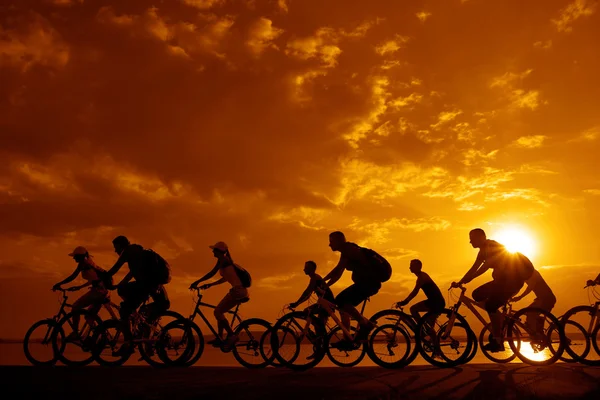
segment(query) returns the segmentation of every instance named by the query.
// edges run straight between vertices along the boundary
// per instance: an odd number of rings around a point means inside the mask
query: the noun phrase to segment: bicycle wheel
[[[296,311],[287,314],[280,318],[273,327],[273,331],[277,334],[271,334],[271,345],[275,353],[276,358],[281,364],[290,369],[300,371],[309,369],[319,364],[325,356],[326,352],[325,347],[325,337],[326,333],[325,328],[318,320],[313,318],[309,326],[307,326],[307,316],[306,312]]]
[[[393,309],[381,311],[373,315],[370,320],[380,326],[385,325],[400,325],[404,331],[408,335],[410,342],[410,352],[407,359],[403,361],[407,365],[411,364],[418,355],[417,336],[415,329],[417,329],[417,324],[412,317],[412,316],[401,311]],[[367,349],[367,354],[369,354],[369,349]]]
[[[463,362],[463,364],[467,364],[474,358],[477,353],[478,349],[478,344],[477,337],[473,330],[469,328],[469,335],[472,337],[468,340],[472,343],[472,346],[471,351],[469,355]]]
[[[514,332],[515,327],[520,332],[520,336],[512,338],[509,343],[513,351],[522,362],[535,366],[545,366],[550,365],[557,361],[562,355],[566,346],[566,339],[562,325],[555,316],[548,312],[539,308],[528,307],[518,311],[509,319],[508,326],[509,332]]]
[[[269,365],[276,367],[280,367],[284,366],[276,359],[275,351],[271,345],[271,335],[273,332],[273,326],[261,337],[260,344],[260,348],[261,354],[264,359],[268,361]]]
[[[507,334],[508,325],[506,323],[503,329],[503,334],[504,338],[503,343],[505,350],[496,352],[491,352],[485,349],[486,342],[491,342],[492,340],[491,323],[487,323],[481,331],[479,337],[479,345],[484,355],[490,360],[496,363],[508,363],[514,360],[517,356],[512,350],[508,342],[509,338],[514,335]],[[520,340],[518,344],[520,347]]]
[[[568,363],[574,363],[586,358],[592,348],[590,338],[585,329],[585,328],[575,321],[568,320],[566,321],[561,321],[564,329],[566,340],[565,352],[563,354],[560,358],[561,361]],[[553,346],[549,349],[553,352]]]
[[[366,354],[366,342],[352,343],[352,347],[337,349],[336,344],[345,339],[343,331],[341,327],[338,326],[331,330],[327,337],[325,347],[328,358],[336,365],[342,367],[352,367],[360,363],[364,358]],[[356,335],[357,329],[351,326],[350,331],[353,337]]]
[[[269,360],[264,358],[260,350],[260,342],[261,338],[271,327],[270,323],[262,319],[254,318],[243,321],[234,332],[237,337],[237,341],[233,349],[233,354],[235,358],[239,363],[247,368],[252,369],[264,368],[269,364]]]
[[[402,325],[395,324],[382,325],[375,329],[369,338],[367,353],[370,359],[376,364],[382,367],[393,369],[402,368],[411,362],[410,357],[411,354],[416,354],[416,347],[411,349],[412,346],[410,336]]]
[[[186,319],[180,314],[174,311],[168,310],[162,312],[152,321],[148,321],[149,315],[143,311],[143,307],[141,307],[139,312],[146,316],[142,323],[132,329],[134,336],[134,342],[139,341],[137,346],[140,354],[140,360],[143,360],[151,366],[156,367],[164,367],[165,365],[158,353],[157,348],[159,336],[163,327],[174,321],[181,321]]]
[[[441,312],[429,312],[423,316],[419,322],[417,332],[417,342],[421,356],[430,364],[442,368],[453,367],[463,363],[470,356],[473,345],[473,335],[468,334],[471,329],[465,319],[460,314],[454,313],[452,310],[446,309]],[[454,320],[452,327],[447,333],[447,327],[449,322]]]
[[[93,344],[93,354],[94,358],[99,365],[112,367],[124,364],[134,352],[133,346],[127,351],[118,352],[125,343],[122,325],[119,320],[110,319],[101,323],[99,327],[96,329],[92,340]]]
[[[580,363],[590,366],[600,366],[600,324],[598,324],[594,329],[589,339],[594,350],[594,352],[590,351],[586,357],[579,360]]]
[[[68,314],[58,322],[56,329],[57,333],[52,341],[54,351],[61,362],[69,366],[84,366],[89,364],[94,360],[94,356],[92,352],[94,331],[102,322],[98,315],[87,310],[83,309],[73,311]]]
[[[55,364],[58,358],[53,348],[53,337],[57,324],[55,320],[51,319],[45,319],[35,323],[29,328],[24,337],[23,348],[25,356],[32,365],[41,366],[50,366]],[[62,341],[62,336],[57,336],[57,340]]]
[[[155,348],[160,359],[166,366],[189,366],[196,362],[203,352],[204,344],[204,339],[199,327],[193,322],[188,319],[173,320],[161,329]],[[195,360],[190,358],[195,356],[199,356]],[[200,347],[199,351],[196,351],[196,347]]]

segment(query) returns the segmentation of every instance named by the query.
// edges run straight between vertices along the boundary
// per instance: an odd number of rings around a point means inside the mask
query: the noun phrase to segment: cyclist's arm
[[[133,275],[131,271],[127,273],[127,274],[121,281],[117,286],[123,285],[129,282],[133,277]]]
[[[469,270],[459,282],[461,284],[467,283],[484,273],[490,268],[485,265],[484,261],[479,254],[473,265]]]
[[[63,280],[59,282],[54,285],[55,288],[62,286],[62,285],[73,281],[78,275],[80,271],[80,267],[78,266],[72,274]]]
[[[519,296],[515,296],[513,299],[513,301],[518,301],[525,297],[530,293],[532,292],[532,287],[528,286],[527,285],[527,289]]]
[[[209,284],[210,286],[214,286],[219,285],[228,281],[224,278],[222,278],[214,282]]]
[[[193,287],[196,286],[200,283],[206,280],[210,279],[217,273],[219,269],[219,265],[216,265],[213,269],[201,278],[194,282],[189,286]]]
[[[308,285],[304,292],[302,293],[298,301],[297,300],[294,304],[298,305],[304,302],[309,299],[310,295],[314,292],[316,286],[316,282],[314,282],[311,278],[311,280]]]
[[[345,258],[341,257],[339,262],[338,264],[324,279],[328,286],[331,286],[337,282],[341,277],[346,267],[346,263]]]
[[[413,290],[407,297],[404,301],[402,301],[399,303],[406,304],[407,304],[415,298],[421,288],[422,284],[420,277],[418,280],[417,278],[417,282],[414,289]]]
[[[127,250],[125,250],[120,256],[116,263],[114,265],[111,269],[107,271],[110,276],[112,276],[117,273],[127,260],[126,258],[127,254]]]

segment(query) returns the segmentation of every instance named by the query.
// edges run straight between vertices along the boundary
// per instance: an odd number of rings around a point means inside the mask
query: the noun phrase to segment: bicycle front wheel
[[[509,324],[505,324],[503,328],[503,341],[504,351],[492,352],[485,349],[486,342],[491,342],[492,340],[491,323],[487,323],[481,331],[479,337],[479,345],[484,355],[490,360],[496,363],[508,363],[513,361],[517,356],[512,349],[508,342],[512,336],[516,335],[515,331],[511,336],[507,331]],[[518,341],[516,345],[520,346],[520,341]]]
[[[26,333],[23,342],[23,348],[25,356],[32,365],[41,366],[50,366],[55,364],[57,360],[57,356],[54,351],[53,338],[57,324],[53,319],[47,319],[36,322],[32,325]],[[59,335],[56,340],[62,341],[62,335]]]
[[[112,367],[119,366],[125,363],[130,357],[134,351],[133,346],[129,342],[129,348],[122,346],[128,346],[125,342],[124,335],[122,328],[122,323],[118,320],[111,319],[103,322],[95,331],[93,338],[93,352],[94,358],[99,365]]]
[[[166,366],[189,366],[195,363],[199,359],[203,352],[204,346],[204,341],[203,336],[198,326],[193,322],[187,319],[173,321],[169,323],[161,330],[155,348],[160,359]]]

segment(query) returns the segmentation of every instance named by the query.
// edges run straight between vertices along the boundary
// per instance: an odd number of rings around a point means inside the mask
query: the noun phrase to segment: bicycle
[[[335,364],[342,367],[351,367],[361,362],[366,354],[366,344],[367,340],[359,342],[354,341],[357,328],[350,326],[349,330],[343,326],[335,313],[337,306],[323,298],[325,291],[316,290],[318,296],[316,304],[303,311],[296,311],[292,310],[279,319],[273,326],[270,336],[270,345],[276,360],[283,365],[293,370],[306,370],[319,364],[326,355]],[[332,327],[315,315],[318,307],[327,313],[328,317],[332,318],[337,325]],[[305,357],[300,356],[301,351],[309,347],[313,348],[312,353]],[[361,313],[363,315],[369,297],[362,302]],[[304,347],[302,343],[304,339],[308,340],[310,346]],[[351,354],[357,357],[350,361],[346,360]],[[307,362],[303,364],[296,362],[302,358]],[[267,342],[263,340],[263,346]]]
[[[58,289],[52,291],[58,291],[62,293],[62,298],[58,312],[51,318],[44,319],[36,322],[29,328],[24,337],[23,347],[26,358],[32,365],[45,366],[53,365],[57,362],[58,357],[54,350],[54,346],[52,344],[53,340],[58,340],[58,335],[55,335],[56,328],[60,319],[67,315],[64,308],[70,308],[73,306],[67,303],[68,297],[66,292],[74,290],[68,289]],[[41,344],[52,349],[52,357],[46,360],[41,360],[35,355],[30,346],[37,343]],[[40,335],[36,332],[40,327],[43,335]],[[47,349],[43,352],[48,353]],[[41,341],[38,337],[41,336]]]
[[[137,348],[143,361],[154,367],[162,367],[169,364],[171,360],[165,360],[164,340],[159,340],[160,335],[166,325],[185,318],[180,314],[170,310],[160,311],[154,316],[147,298],[138,309],[132,313],[126,323],[130,323],[131,340],[125,340],[123,330],[123,321],[119,318],[115,318],[104,321],[95,329],[92,339],[92,352],[94,360],[100,365],[113,367],[122,365],[131,357]],[[121,349],[126,344],[131,347],[125,351]]]
[[[83,366],[91,363],[94,359],[92,352],[93,341],[92,339],[94,331],[102,322],[98,314],[100,310],[93,312],[86,309],[81,309],[72,311],[64,316],[57,324],[55,331],[55,338],[52,342],[54,351],[60,361],[66,365],[77,366]],[[116,312],[120,307],[114,303],[108,297],[102,301],[101,306],[108,312],[112,319],[118,319]],[[76,357],[76,350],[82,350],[84,354],[83,359]],[[70,344],[74,345],[75,349],[66,346]],[[61,341],[55,339],[59,337],[63,337]],[[82,326],[79,322],[84,321]]]
[[[504,358],[498,358],[482,349],[487,357],[498,362],[508,362],[513,360],[515,356],[525,363],[532,365],[550,365],[559,359],[565,349],[566,341],[563,328],[556,317],[549,312],[541,309],[528,307],[514,312],[509,302],[503,306],[503,343],[508,341],[509,346],[514,354]],[[421,335],[423,331],[423,321],[430,319],[434,320],[437,327],[433,349],[434,355],[440,356],[444,361],[435,360],[421,345],[420,353],[432,365],[443,367],[455,366],[464,362],[469,356],[473,344],[467,332],[471,329],[463,316],[458,313],[460,306],[464,303],[484,325],[479,337],[480,344],[482,345],[487,331],[491,331],[491,327],[474,307],[484,308],[473,300],[465,296],[466,287],[459,285],[461,295],[457,303],[450,309],[445,309],[440,313],[430,312],[424,316],[419,325],[418,331]],[[466,351],[455,359],[451,359],[442,349],[447,346],[456,353],[465,337],[467,338]],[[457,334],[454,328],[458,327],[465,330],[467,335]],[[527,316],[527,322],[520,321]],[[558,339],[552,336],[557,333]],[[438,320],[442,316],[442,323]],[[527,342],[529,347],[523,346]]]
[[[215,346],[223,352],[230,352],[224,347],[225,341],[219,337],[218,333],[204,314],[201,307],[215,309],[216,306],[202,301],[203,296],[201,292],[205,287],[195,288],[197,295],[194,310],[190,317],[172,322],[164,328],[160,339],[169,342],[174,338],[181,337],[181,341],[185,344],[181,351],[181,344],[172,343],[165,347],[172,348],[178,354],[178,350],[184,354],[177,360],[164,359],[167,364],[177,366],[190,366],[196,363],[203,354],[204,346],[204,338],[199,326],[193,321],[198,314],[214,336],[216,341]],[[255,318],[244,320],[239,316],[239,309],[241,304],[245,303],[250,300],[246,298],[237,305],[233,311],[229,310],[227,314],[232,314],[230,325],[234,333],[239,338],[231,350],[236,360],[243,366],[250,369],[263,368],[269,364],[268,360],[263,357],[260,351],[260,337],[271,328],[271,324],[263,319]],[[243,358],[247,355],[253,358],[249,361]],[[177,328],[182,332],[178,335],[174,333]],[[260,361],[255,358],[260,357]],[[190,346],[191,341],[194,345]]]
[[[578,336],[582,336],[585,343],[583,352],[575,354],[570,343],[568,349],[572,351],[568,354],[573,358],[569,361],[577,361],[584,364],[595,366],[600,364],[600,294],[595,285],[587,285],[583,288],[588,290],[588,297],[590,305],[573,307],[559,318],[563,324],[570,324],[578,329],[577,335],[573,335],[575,341],[582,341]],[[590,346],[594,348],[595,354],[590,351]],[[567,362],[570,360],[562,360]]]
[[[371,317],[371,321],[375,322],[379,327],[374,330],[369,339],[369,344],[367,348],[367,353],[370,359],[375,363],[380,366],[393,369],[402,368],[412,363],[419,353],[418,351],[417,338],[418,321],[415,321],[412,315],[408,314],[403,311],[403,306],[398,306],[398,303],[394,303],[390,309],[380,311]],[[380,320],[385,320],[390,322],[382,324]],[[392,359],[399,355],[400,359]]]

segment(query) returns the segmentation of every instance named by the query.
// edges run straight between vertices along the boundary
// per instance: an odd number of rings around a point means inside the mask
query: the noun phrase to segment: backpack
[[[371,249],[361,247],[363,253],[370,262],[369,265],[372,271],[374,276],[378,281],[382,283],[388,281],[391,277],[392,272],[392,268],[388,261],[378,253]]]
[[[146,269],[145,274],[149,280],[150,280],[154,283],[163,284],[168,284],[171,280],[171,274],[170,267],[166,260],[157,253],[150,249],[144,249],[144,269]]]
[[[252,281],[251,276],[248,271],[247,271],[239,265],[234,263],[234,268],[236,272],[238,277],[245,288],[249,288],[251,285]]]

